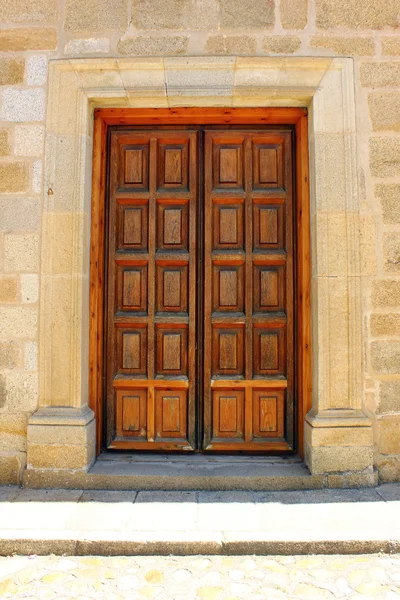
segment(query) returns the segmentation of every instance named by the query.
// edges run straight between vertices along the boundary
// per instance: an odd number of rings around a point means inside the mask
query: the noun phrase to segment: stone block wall
[[[40,260],[41,210],[44,194],[51,195],[51,181],[43,191],[42,177],[44,150],[48,60],[60,58],[193,55],[353,56],[356,83],[358,175],[361,198],[360,250],[363,267],[363,284],[364,411],[374,422],[374,460],[382,480],[400,479],[400,7],[398,0],[4,0],[0,4],[0,482],[18,482],[25,464],[27,418],[38,407],[38,277]],[[334,348],[338,361],[340,366],[340,348]],[[338,164],[336,168],[345,170],[347,166]]]

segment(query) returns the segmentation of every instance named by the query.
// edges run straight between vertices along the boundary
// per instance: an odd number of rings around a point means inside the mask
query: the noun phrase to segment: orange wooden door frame
[[[280,125],[293,125],[295,140],[295,208],[296,260],[295,270],[297,309],[297,451],[300,456],[304,456],[304,427],[305,415],[311,408],[311,292],[310,217],[309,194],[307,116],[307,110],[299,108],[187,108],[165,109],[96,109],[94,117],[93,165],[92,172],[92,203],[90,253],[90,323],[89,346],[89,405],[96,415],[96,441],[97,455],[101,452],[103,441],[103,425],[104,311],[105,235],[105,206],[107,158],[106,154],[108,128],[113,125],[166,125],[241,125],[245,126]]]

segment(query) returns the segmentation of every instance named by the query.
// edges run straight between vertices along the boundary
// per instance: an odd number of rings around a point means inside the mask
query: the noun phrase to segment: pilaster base
[[[73,470],[87,471],[95,460],[95,421],[93,411],[87,407],[81,409],[44,407],[40,409],[30,417],[28,422],[27,443],[27,469]]]
[[[347,476],[349,486],[354,487],[357,481],[361,485],[374,485],[376,481],[376,473],[373,467],[373,433],[371,420],[358,410],[326,410],[315,413],[311,412],[306,416],[305,431],[305,456],[306,462],[312,474],[326,474],[332,483],[337,476],[344,482]],[[336,484],[328,487],[338,487]],[[349,481],[353,481],[353,486]]]

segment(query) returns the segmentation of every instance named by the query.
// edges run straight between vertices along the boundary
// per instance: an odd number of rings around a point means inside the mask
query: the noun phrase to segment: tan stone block
[[[79,254],[78,249],[81,248],[86,234],[86,229],[85,225],[86,219],[85,215],[78,213],[49,213],[43,214],[43,228],[45,241],[52,240],[51,245],[52,253],[45,256],[44,260],[43,271],[47,274],[70,274],[74,268],[72,263],[74,255]],[[55,235],[57,239],[55,244]]]
[[[0,213],[1,217],[0,222],[0,230],[7,231],[38,230],[40,223],[40,201],[38,198],[4,197],[0,198]]]
[[[376,426],[377,430],[377,435],[376,435],[378,450],[382,454],[400,454],[400,416],[388,416],[377,420]]]
[[[14,28],[10,29],[4,29],[0,30],[0,51],[5,52],[31,51],[40,50],[53,50],[57,48],[58,40],[58,34],[56,28]]]
[[[343,56],[343,55],[350,56],[356,55],[367,56],[373,56],[375,53],[375,47],[373,37],[355,37],[333,36],[317,36],[311,36],[310,41],[311,47],[322,48],[329,50],[336,54]]]
[[[36,234],[30,234],[6,234],[4,240],[4,247],[5,261],[4,259],[5,272],[16,272],[23,271],[24,273],[37,272],[39,265],[39,236]]]
[[[316,19],[317,27],[326,28],[333,28],[342,27],[354,29],[379,29],[387,26],[398,27],[400,11],[398,0],[386,0],[382,3],[375,0],[316,0]]]
[[[379,279],[372,282],[372,303],[375,308],[381,308],[400,307],[400,279]]]
[[[6,129],[2,129],[1,131],[0,129],[0,156],[7,156],[9,155],[11,150],[10,143],[10,130]]]
[[[22,476],[22,472],[25,466],[25,453],[18,453],[14,455],[5,454],[0,456],[0,485],[18,485],[20,482]]]
[[[333,489],[341,489],[371,487],[376,487],[378,484],[378,472],[371,467],[369,467],[363,471],[356,473],[345,473],[338,475],[328,475],[328,488]]]
[[[15,162],[11,162],[9,163],[0,163],[0,193],[14,193],[27,191],[28,187],[29,175],[27,163]]]
[[[0,341],[0,369],[12,369],[19,366],[21,353],[19,343],[15,341]],[[0,425],[1,423],[1,413],[0,415]]]
[[[379,62],[365,62],[361,64],[360,71],[361,84],[365,87],[373,87],[400,86],[400,62],[396,61],[381,61]]]
[[[2,412],[0,415],[0,438],[3,433],[18,435],[22,436],[26,436],[27,432],[27,413],[18,413]]]
[[[37,308],[26,307],[10,306],[8,307],[0,307],[0,331],[2,332],[2,336],[7,337],[14,338],[35,337],[37,333]]]
[[[20,452],[26,452],[26,446],[27,444],[26,439],[26,435],[20,435],[18,434],[1,432],[0,437],[0,452],[11,452],[15,451]]]
[[[400,56],[400,37],[397,35],[387,37],[382,37],[381,40],[382,54],[389,56]]]
[[[17,277],[13,276],[0,276],[0,302],[5,303],[10,302],[14,302],[17,300],[18,292],[18,282]]]
[[[400,224],[400,184],[380,184],[375,186],[375,197],[380,201],[382,209],[383,220],[385,224]]]
[[[393,273],[400,272],[400,233],[386,233],[383,240],[384,258],[384,270]]]
[[[372,427],[306,427],[306,441],[313,447],[325,447],[338,446],[342,447],[365,446],[373,446],[373,432]]]
[[[394,482],[398,482],[400,479],[400,456],[387,457],[383,456],[378,458],[377,465],[379,474],[379,478],[382,483]]]
[[[375,92],[369,94],[368,99],[370,115],[374,131],[400,131],[400,92]]]
[[[0,4],[0,22],[48,22],[54,22],[58,20],[59,16],[59,0],[36,0],[33,2],[30,0],[3,0]]]
[[[400,380],[395,380],[393,381],[382,381],[380,384],[380,399],[378,407],[378,414],[381,414],[393,412],[400,412]]]
[[[220,0],[220,25],[222,29],[235,29],[239,28],[250,29],[258,29],[273,28],[275,21],[275,4],[273,0],[266,0],[262,3],[257,0],[241,0],[241,3],[236,0]]]
[[[400,137],[388,137],[370,138],[370,165],[372,175],[376,177],[394,177],[400,175]]]
[[[124,31],[128,26],[128,0],[113,0],[111,11],[109,0],[91,0],[89,4],[86,0],[66,0],[65,15],[65,27],[66,31],[74,32],[93,31]]]
[[[175,29],[176,30],[202,30],[209,31],[218,28],[219,16],[219,4],[217,0],[204,0],[200,3],[195,0],[137,0],[133,3],[132,10],[132,19],[134,27],[139,29],[150,30]]]
[[[9,371],[6,375],[6,406],[9,412],[19,412],[23,411],[32,412],[37,409],[38,395],[38,374],[14,371]]]
[[[117,49],[120,54],[134,56],[146,56],[183,54],[187,52],[189,38],[185,36],[136,36],[138,37],[121,39],[118,43]]]
[[[310,453],[308,465],[312,474],[335,472],[354,471],[362,471],[367,468],[372,466],[373,462],[373,450],[372,446],[362,447],[346,447],[335,446],[331,447],[322,447],[310,448]]]
[[[307,24],[308,10],[308,0],[280,0],[280,10],[282,26],[286,29],[304,29]]]
[[[20,279],[21,283],[21,299],[23,303],[35,303],[38,301],[39,293],[39,279],[38,275],[34,274],[23,274]]]
[[[389,374],[400,374],[400,341],[375,341],[371,343],[371,361],[372,367],[375,372]]]
[[[44,127],[41,125],[18,125],[15,127],[14,140],[14,151],[17,156],[32,156],[37,157],[42,155],[44,143]]]
[[[54,444],[58,445],[85,446],[92,443],[95,438],[96,432],[95,420],[93,420],[86,426],[76,426],[60,425],[52,427],[53,426],[34,425],[30,424],[28,428],[28,443],[31,444],[43,445]]]
[[[375,275],[378,269],[376,246],[376,230],[375,215],[360,215],[359,222],[360,239],[359,237],[360,267],[361,273],[365,275]],[[358,258],[356,245],[352,246],[353,253],[351,256],[351,260],[355,262]],[[352,268],[354,274],[356,271],[356,264]]]
[[[28,451],[27,460],[29,468],[42,469],[86,469],[93,461],[95,457],[94,440],[91,444],[81,446],[28,444]]]
[[[371,335],[375,337],[382,336],[400,336],[400,314],[372,314],[370,323],[371,329]]]
[[[296,36],[282,36],[278,35],[274,36],[273,35],[269,36],[264,36],[262,42],[262,51],[265,53],[290,54],[296,52],[300,49],[301,43],[301,39]]]
[[[257,47],[257,38],[245,35],[240,36],[220,35],[215,35],[208,38],[206,44],[206,51],[212,54],[252,54],[256,53]]]

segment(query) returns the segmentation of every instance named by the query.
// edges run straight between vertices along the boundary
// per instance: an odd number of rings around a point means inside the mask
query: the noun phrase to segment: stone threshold
[[[377,484],[377,473],[371,471],[338,475],[334,474],[328,475],[324,474],[312,475],[300,457],[283,457],[196,455],[182,455],[160,454],[152,455],[125,453],[102,453],[88,472],[78,471],[26,469],[23,478],[23,486],[30,488],[51,488],[107,490],[206,490],[210,491],[235,490],[271,491],[320,489],[326,487],[344,488],[349,487],[369,487]]]

